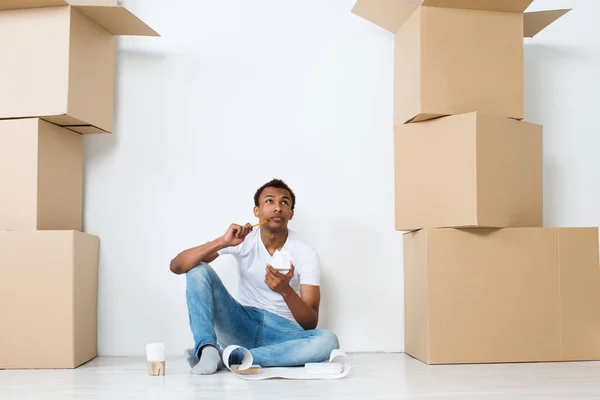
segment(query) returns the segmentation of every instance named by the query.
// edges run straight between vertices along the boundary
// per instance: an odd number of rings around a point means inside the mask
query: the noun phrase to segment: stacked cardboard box
[[[524,121],[524,56],[523,37],[532,37],[569,11],[559,10],[525,13],[532,0],[358,0],[352,12],[394,33],[394,104],[396,229],[404,232],[405,352],[429,364],[585,360],[600,360],[600,272],[597,228],[543,228],[543,167],[542,126]]]
[[[74,368],[97,356],[97,326],[99,237],[84,232],[82,224],[83,176],[83,133],[112,133],[113,97],[116,35],[134,35],[157,36],[155,32],[114,0],[13,0],[0,2],[0,48],[4,57],[0,68],[0,211],[0,368]]]

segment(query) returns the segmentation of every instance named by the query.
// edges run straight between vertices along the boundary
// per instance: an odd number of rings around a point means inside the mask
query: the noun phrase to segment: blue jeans
[[[196,355],[204,345],[211,345],[217,348],[232,345],[239,345],[249,350],[253,357],[253,362],[263,367],[274,367],[300,366],[310,362],[321,362],[328,359],[332,350],[339,348],[338,338],[333,332],[318,329],[305,330],[297,324],[285,318],[258,308],[241,305],[229,294],[218,275],[209,264],[202,263],[186,273],[186,292],[189,320],[195,344]],[[244,354],[238,348],[231,354],[230,364],[240,364]]]

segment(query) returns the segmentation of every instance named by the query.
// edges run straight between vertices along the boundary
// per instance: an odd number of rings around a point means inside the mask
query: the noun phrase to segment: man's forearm
[[[226,247],[222,237],[220,237],[210,242],[184,251],[177,255],[170,263],[170,268],[173,273],[180,274],[186,273],[193,268],[202,262],[209,262],[213,261],[216,252]]]
[[[318,313],[305,303],[299,295],[290,287],[290,289],[282,295],[284,300],[288,306],[298,324],[306,330],[315,329],[318,323]]]

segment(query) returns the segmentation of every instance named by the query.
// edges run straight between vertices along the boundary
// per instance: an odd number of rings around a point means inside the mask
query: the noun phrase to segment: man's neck
[[[271,256],[276,250],[280,250],[286,242],[289,232],[287,228],[280,232],[273,232],[261,227],[260,236],[263,244]]]

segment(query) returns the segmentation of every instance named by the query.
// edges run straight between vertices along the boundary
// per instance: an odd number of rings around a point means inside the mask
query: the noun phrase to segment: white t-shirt
[[[251,232],[240,245],[219,250],[219,255],[229,254],[234,256],[237,261],[239,278],[238,287],[238,300],[242,305],[251,306],[266,310],[296,322],[289,308],[280,294],[271,290],[264,281],[266,273],[266,264],[272,264],[272,258],[260,237],[260,228]],[[290,285],[296,293],[300,294],[300,284],[320,286],[320,262],[317,251],[298,237],[296,233],[288,229],[288,237],[281,251],[287,251],[290,255],[294,270],[294,277],[290,280]]]

